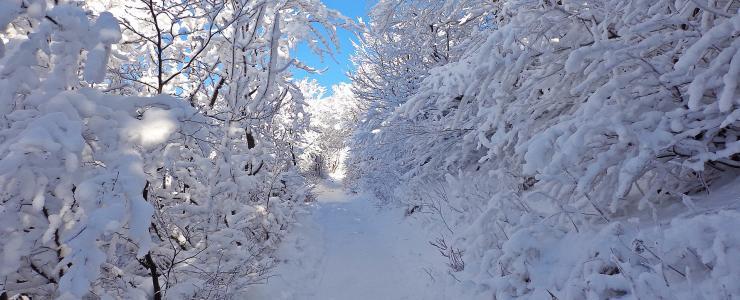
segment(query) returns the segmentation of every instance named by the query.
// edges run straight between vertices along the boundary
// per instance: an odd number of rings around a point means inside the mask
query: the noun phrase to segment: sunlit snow
[[[156,108],[153,108],[146,111],[140,121],[135,121],[133,125],[128,130],[132,137],[136,139],[142,146],[152,146],[166,141],[170,136],[178,127],[177,122],[169,111]]]

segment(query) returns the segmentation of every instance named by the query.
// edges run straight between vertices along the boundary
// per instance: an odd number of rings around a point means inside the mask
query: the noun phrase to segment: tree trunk
[[[158,273],[156,265],[153,260],[151,256],[151,253],[147,253],[149,254],[146,254],[145,259],[146,264],[149,269],[152,280],[154,295],[154,300],[162,300],[161,289],[160,284],[158,278]]]

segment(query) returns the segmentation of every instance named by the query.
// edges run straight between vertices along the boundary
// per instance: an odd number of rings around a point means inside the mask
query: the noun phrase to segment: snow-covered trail
[[[323,300],[400,299],[430,299],[429,277],[425,271],[426,266],[439,263],[439,255],[428,244],[428,237],[418,235],[420,230],[414,230],[398,213],[378,209],[367,197],[360,195],[349,195],[342,191],[341,185],[335,182],[325,182],[318,190],[318,200],[312,212],[302,217],[301,224],[286,240],[277,254],[286,260],[279,264],[274,274],[265,285],[255,287],[252,299],[319,299]]]

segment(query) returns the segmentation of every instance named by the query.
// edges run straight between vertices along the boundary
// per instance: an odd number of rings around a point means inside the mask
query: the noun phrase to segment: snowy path
[[[323,300],[400,299],[429,299],[428,292],[429,277],[424,270],[425,266],[439,263],[439,255],[432,250],[425,238],[403,221],[403,216],[379,210],[366,197],[345,195],[338,183],[328,182],[318,189],[318,201],[312,213],[303,217],[301,224],[286,241],[279,252],[279,257],[292,259],[279,265],[274,275],[265,285],[256,287],[253,299],[319,299]]]

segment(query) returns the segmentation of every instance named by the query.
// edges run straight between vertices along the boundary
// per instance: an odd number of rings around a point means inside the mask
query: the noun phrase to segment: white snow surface
[[[338,181],[328,180],[317,188],[318,200],[307,213],[300,218],[299,225],[286,239],[277,255],[283,259],[267,282],[254,288],[251,299],[320,299],[324,300],[401,299],[444,299],[440,291],[435,291],[430,275],[425,271],[444,263],[441,256],[428,243],[429,238],[398,210],[379,208],[370,196],[345,192]]]

